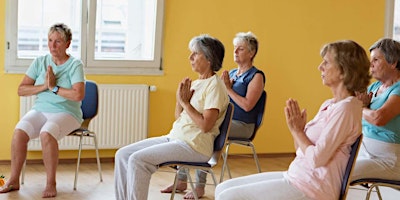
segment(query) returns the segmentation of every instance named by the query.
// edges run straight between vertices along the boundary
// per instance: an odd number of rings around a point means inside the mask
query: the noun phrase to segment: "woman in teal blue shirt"
[[[363,142],[352,175],[352,180],[363,178],[372,178],[395,179],[400,180],[400,83],[400,43],[394,40],[385,38],[378,41],[370,47],[370,54],[371,60],[370,71],[373,78],[377,80],[368,87],[367,93],[357,95],[364,102],[362,126],[363,124]]]

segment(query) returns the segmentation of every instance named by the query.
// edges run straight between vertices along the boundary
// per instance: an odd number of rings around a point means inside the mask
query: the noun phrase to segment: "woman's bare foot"
[[[57,193],[56,186],[55,184],[47,184],[45,189],[42,193],[42,198],[47,198],[56,197]]]
[[[178,192],[185,191],[187,188],[187,183],[178,180],[177,186],[176,188],[176,192]],[[159,191],[162,193],[172,193],[173,187],[174,185],[173,184],[169,186]]]
[[[197,187],[195,188],[198,198],[199,198],[203,197],[205,193],[205,188],[203,187]],[[194,195],[192,191],[187,192],[184,196],[184,199],[195,199]]]
[[[15,183],[7,182],[4,186],[0,187],[0,193],[7,193],[13,191],[19,190],[20,185],[18,184],[20,183]]]

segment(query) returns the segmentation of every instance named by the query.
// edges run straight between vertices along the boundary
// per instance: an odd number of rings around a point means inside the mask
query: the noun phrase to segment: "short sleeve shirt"
[[[83,65],[81,61],[71,56],[64,64],[58,66],[52,61],[52,57],[49,53],[48,55],[42,56],[35,59],[27,70],[26,75],[35,80],[35,85],[40,85],[44,84],[47,68],[49,66],[51,66],[55,75],[56,79],[56,84],[60,87],[69,89],[72,88],[72,85],[79,82],[84,82],[84,78]],[[81,123],[83,121],[82,116],[81,106],[81,102],[72,101],[55,94],[49,90],[47,90],[37,94],[37,97],[33,106],[32,109],[42,112],[47,112],[51,113],[64,112],[72,115],[77,121]]]
[[[219,110],[218,118],[213,128],[209,132],[205,133],[198,127],[185,110],[181,113],[179,118],[173,123],[173,127],[168,135],[168,137],[182,140],[189,144],[195,151],[207,156],[212,156],[214,140],[219,133],[219,127],[224,119],[226,110],[229,102],[229,99],[225,85],[217,75],[215,75],[207,79],[200,79],[193,81],[191,89],[193,89],[194,93],[191,99],[190,103],[198,112],[203,113],[205,110],[214,108]]]

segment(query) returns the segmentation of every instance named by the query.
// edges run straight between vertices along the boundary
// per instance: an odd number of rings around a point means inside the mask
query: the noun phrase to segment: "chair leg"
[[[98,147],[97,139],[95,134],[93,134],[93,138],[95,146],[96,156],[98,169],[100,180],[101,183],[103,181],[102,176],[101,167],[99,154]]]
[[[25,170],[26,166],[26,160],[25,160],[22,167],[21,174],[21,179],[20,180],[22,186],[24,183],[25,172],[26,168]]]
[[[222,153],[223,160],[223,164],[221,170],[220,183],[223,182],[225,172],[225,168],[228,172],[229,178],[232,178],[229,167],[227,162],[229,149],[230,145],[230,143],[227,143],[225,150],[225,153]]]
[[[80,142],[79,140],[79,148],[78,153],[77,164],[75,174],[74,185],[73,190],[76,190],[77,186],[78,175],[79,171],[80,163],[81,156],[82,144],[83,135],[80,135],[79,138]]]
[[[171,193],[170,200],[174,200],[174,198],[177,186],[178,180],[178,174],[179,174],[181,169],[177,169],[179,170],[176,170],[175,178],[174,180],[173,189]]]
[[[366,200],[369,200],[372,192],[374,188],[376,189],[379,200],[383,200],[382,199],[378,186],[374,184],[371,184],[371,185],[368,189],[367,191]]]
[[[259,161],[257,154],[255,150],[255,147],[253,143],[251,142],[250,141],[249,145],[252,149],[253,155],[256,165],[258,172],[259,173],[261,173],[261,169]]]
[[[382,197],[378,186],[376,186],[376,190],[379,200],[382,200]]]
[[[199,199],[198,196],[196,189],[191,177],[189,169],[186,169],[186,174],[189,182],[191,186],[192,190],[195,200],[198,200]]]
[[[212,169],[209,169],[208,173],[211,174],[214,184],[215,188],[216,187],[218,183],[217,183],[215,175]]]

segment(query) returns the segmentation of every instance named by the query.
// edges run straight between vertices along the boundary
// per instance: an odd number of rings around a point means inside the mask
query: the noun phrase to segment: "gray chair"
[[[81,157],[82,145],[82,141],[83,137],[88,137],[93,138],[93,142],[95,147],[97,164],[100,179],[101,183],[103,181],[102,177],[100,159],[98,149],[98,145],[96,135],[93,131],[88,128],[91,120],[97,115],[98,111],[98,87],[96,83],[92,81],[87,80],[85,83],[85,96],[82,102],[81,108],[83,113],[83,121],[80,128],[76,129],[67,136],[75,136],[80,137],[78,149],[78,155],[76,168],[75,172],[74,185],[73,189],[76,190],[79,170]],[[21,180],[21,184],[24,184],[26,161],[25,162],[22,169]]]
[[[212,175],[213,181],[216,187],[217,183],[212,167],[216,166],[222,154],[224,146],[225,146],[230,127],[233,111],[234,109],[232,103],[229,103],[225,116],[224,120],[220,126],[220,134],[215,138],[214,143],[214,148],[212,156],[208,162],[194,162],[172,161],[166,162],[159,165],[159,167],[172,167],[175,171],[174,187],[173,188],[170,199],[173,200],[174,198],[178,180],[178,174],[181,172],[185,172],[188,178],[188,182],[190,183],[195,199],[198,200],[198,196],[195,189],[192,179],[190,175],[190,169],[194,169],[201,170]]]
[[[221,173],[220,182],[222,182],[224,177],[225,169],[228,171],[229,177],[230,178],[232,178],[232,176],[227,162],[229,154],[229,149],[232,143],[233,144],[243,146],[251,148],[254,160],[255,160],[256,165],[258,173],[261,173],[261,169],[255,147],[252,141],[253,141],[255,137],[257,132],[263,121],[263,118],[265,110],[265,106],[267,98],[267,94],[264,90],[256,106],[256,108],[258,104],[262,104],[261,108],[258,113],[253,133],[250,138],[240,138],[228,137],[225,153],[223,155],[223,159],[224,159]]]

